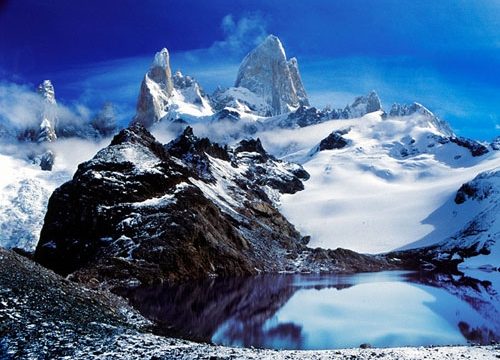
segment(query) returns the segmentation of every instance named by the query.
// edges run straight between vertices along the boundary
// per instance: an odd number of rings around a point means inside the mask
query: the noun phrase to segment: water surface
[[[497,286],[500,282],[500,273],[490,273],[484,281],[466,276],[435,275],[427,276],[405,272],[382,272],[350,275],[271,275],[243,278],[218,278],[172,286],[142,287],[124,292],[144,316],[156,322],[159,333],[225,345],[282,349],[327,349],[357,347],[361,344],[368,343],[375,347],[442,345],[477,343],[485,344],[500,340],[500,303]]]

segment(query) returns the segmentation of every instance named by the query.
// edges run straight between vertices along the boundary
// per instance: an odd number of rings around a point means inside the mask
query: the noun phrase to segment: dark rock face
[[[476,157],[481,156],[489,152],[488,148],[485,146],[474,140],[469,139],[461,137],[450,137],[450,141],[462,147],[463,147],[467,148],[470,152],[472,156]]]
[[[47,171],[51,171],[53,167],[55,160],[55,155],[52,151],[48,150],[41,156],[40,161],[40,165],[41,169]]]
[[[323,112],[318,110],[314,107],[300,106],[297,110],[289,114],[286,120],[282,122],[281,127],[303,127],[320,123],[326,120],[327,118]]]
[[[309,174],[299,165],[291,163],[281,162],[265,151],[261,143],[260,139],[252,140],[243,140],[234,148],[233,153],[238,162],[245,165],[248,169],[245,174],[246,178],[259,188],[263,186],[268,186],[273,189],[277,190],[281,193],[288,193],[292,194],[305,188],[301,180],[308,180]],[[284,168],[285,172],[281,171],[280,168]]]
[[[92,160],[80,165],[72,181],[57,189],[51,198],[35,259],[64,275],[81,269],[79,276],[88,277],[120,279],[134,278],[144,282],[169,278],[196,277],[214,272],[242,274],[255,272],[250,260],[246,258],[240,250],[248,249],[248,244],[227,217],[192,183],[204,177],[203,157],[193,164],[198,167],[186,166],[180,159],[176,159],[141,126],[136,126],[118,133],[108,148],[101,150]],[[187,133],[179,142],[170,146],[172,152],[190,154],[201,148],[211,148],[201,141],[191,147],[186,145]],[[289,236],[295,235],[290,225]]]
[[[500,136],[499,136],[495,138],[490,145],[492,149],[496,151],[500,150]]]
[[[131,282],[145,284],[163,281],[205,277],[211,275],[242,275],[260,272],[295,271],[333,271],[378,270],[392,267],[383,258],[360,255],[351,252],[308,249],[303,243],[301,235],[274,207],[273,198],[280,192],[295,192],[302,188],[301,180],[308,175],[299,165],[282,163],[267,154],[258,140],[248,140],[237,145],[235,149],[228,149],[196,137],[189,126],[179,138],[164,147],[143,127],[136,125],[121,131],[107,148],[102,149],[93,159],[80,165],[73,179],[56,190],[50,200],[40,240],[35,253],[35,260],[61,274],[71,274],[74,279],[85,282],[98,280],[112,286]]]
[[[340,149],[346,147],[349,143],[350,142],[341,135],[346,135],[347,131],[343,131],[341,130],[339,131],[335,131],[333,132],[320,142],[319,147],[319,151],[327,150]]]
[[[215,114],[213,116],[213,120],[216,121],[222,121],[224,120],[229,121],[233,123],[239,121],[240,119],[240,114],[237,112],[233,110],[225,108],[222,109]]]
[[[464,203],[467,199],[475,196],[477,192],[477,189],[469,183],[464,183],[458,190],[454,200],[456,204],[460,204]]]

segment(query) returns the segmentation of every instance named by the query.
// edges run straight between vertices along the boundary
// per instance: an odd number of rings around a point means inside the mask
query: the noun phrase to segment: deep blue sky
[[[96,0],[77,1],[59,0],[0,0],[0,79],[18,83],[36,84],[47,77],[53,80],[59,101],[67,104],[77,102],[95,110],[101,102],[109,99],[117,103],[125,120],[132,115],[141,79],[155,52],[164,46],[169,49],[174,68],[195,76],[210,93],[217,85],[230,86],[234,81],[239,61],[266,34],[273,33],[281,38],[288,55],[298,58],[304,82],[313,104],[320,106],[328,104],[340,107],[351,101],[354,96],[377,90],[386,109],[394,102],[419,101],[450,122],[459,134],[487,140],[500,133],[500,1],[428,0],[413,1],[397,0],[304,1],[298,0],[274,1],[249,1],[227,0],[212,1],[118,0],[114,1]]]

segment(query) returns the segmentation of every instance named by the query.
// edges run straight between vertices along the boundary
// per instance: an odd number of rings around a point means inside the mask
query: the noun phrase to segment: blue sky
[[[2,81],[34,85],[46,78],[52,79],[60,102],[82,104],[94,111],[106,100],[115,101],[125,122],[132,116],[141,80],[155,52],[164,46],[170,50],[173,67],[196,77],[207,91],[211,92],[217,85],[229,86],[233,84],[239,63],[245,54],[267,34],[272,33],[280,37],[289,56],[297,56],[305,85],[313,105],[343,107],[355,97],[374,89],[378,92],[386,109],[394,102],[421,102],[450,123],[460,135],[486,140],[500,134],[500,2],[496,0],[475,1],[453,0],[428,1],[380,0],[376,1],[360,0],[341,1],[325,0],[306,1],[220,0],[210,1],[118,0],[114,1],[96,0],[77,1],[57,0],[0,0],[0,77]]]

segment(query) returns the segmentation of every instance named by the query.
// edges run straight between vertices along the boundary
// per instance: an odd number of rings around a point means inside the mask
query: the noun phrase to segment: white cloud
[[[0,120],[16,129],[20,129],[29,126],[33,126],[37,120],[37,114],[41,105],[41,99],[34,91],[29,89],[28,86],[5,82],[0,82]]]
[[[220,41],[215,41],[209,49],[217,53],[221,52],[228,53],[231,55],[240,55],[247,52],[264,40],[264,38],[268,35],[266,22],[263,16],[259,13],[254,13],[252,14],[248,14],[236,20],[232,14],[225,15],[221,23],[221,27],[225,35],[224,39]]]
[[[33,87],[7,82],[0,82],[0,123],[10,129],[17,131],[29,128],[37,128],[40,123],[40,112],[43,106],[43,101],[42,97],[38,95]],[[74,103],[68,106],[59,102],[55,112],[58,119],[58,126],[81,126],[89,123],[93,112],[87,107],[79,103]]]

